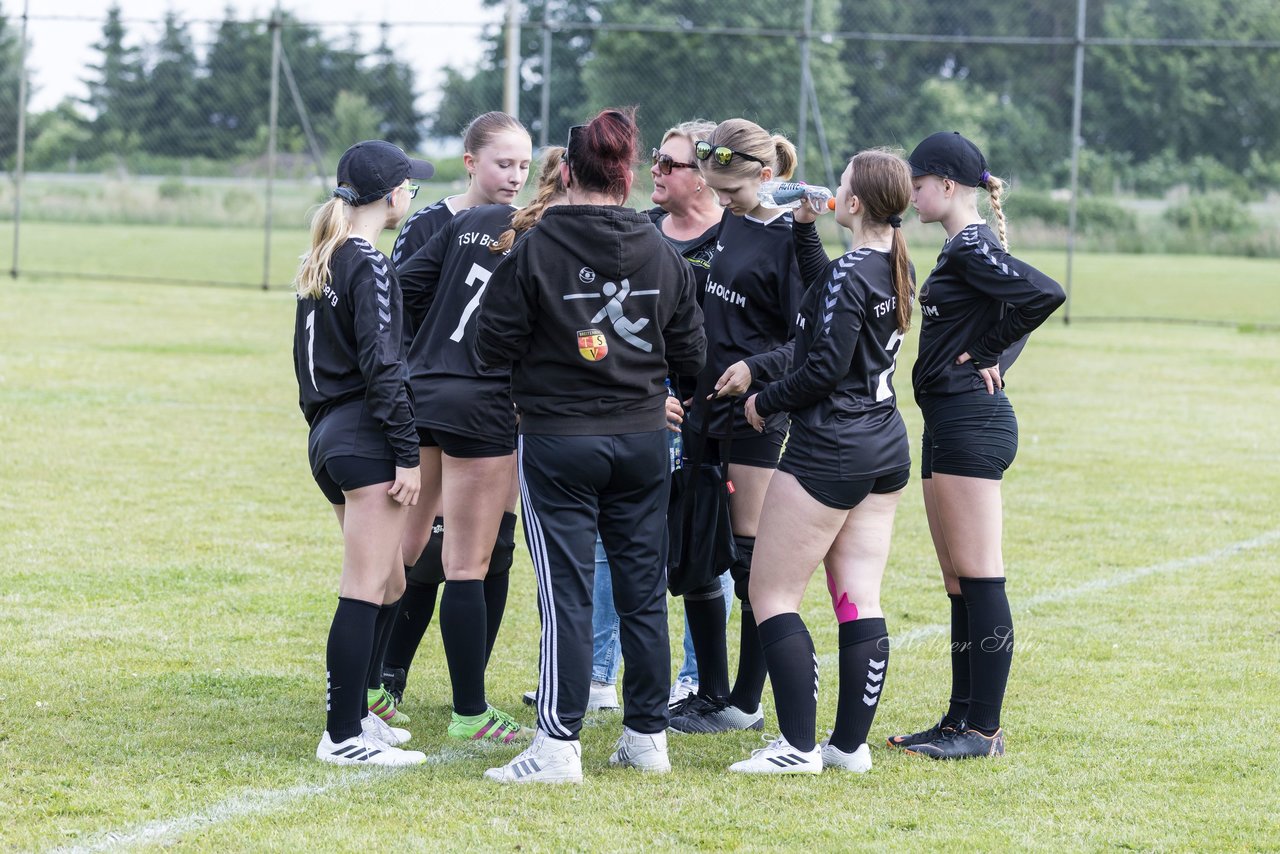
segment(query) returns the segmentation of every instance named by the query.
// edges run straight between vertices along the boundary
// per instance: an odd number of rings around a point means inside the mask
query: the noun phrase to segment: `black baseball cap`
[[[907,159],[914,177],[933,175],[948,178],[966,186],[984,186],[990,176],[986,160],[977,146],[958,132],[940,132],[931,135],[918,144]]]
[[[402,184],[406,178],[425,180],[434,176],[434,166],[425,160],[412,159],[398,146],[383,140],[368,140],[354,144],[342,156],[337,167],[337,181],[339,185],[348,185],[354,193],[354,199],[342,194],[337,194],[356,207],[367,204],[384,197]]]

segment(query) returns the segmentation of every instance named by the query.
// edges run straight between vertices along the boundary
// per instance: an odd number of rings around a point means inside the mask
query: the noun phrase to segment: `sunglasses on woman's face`
[[[726,146],[714,146],[705,140],[695,142],[695,155],[698,160],[706,160],[711,157],[720,165],[728,165],[735,156],[764,165],[764,161],[752,155],[732,149]]]
[[[673,169],[678,168],[697,168],[696,164],[676,161],[669,155],[661,152],[655,148],[651,150],[652,163],[658,167],[659,173],[663,175],[670,175]]]

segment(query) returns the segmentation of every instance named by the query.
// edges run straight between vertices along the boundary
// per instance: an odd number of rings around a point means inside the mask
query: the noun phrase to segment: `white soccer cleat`
[[[647,773],[667,773],[672,770],[667,750],[667,740],[665,731],[653,734],[643,734],[624,727],[622,736],[618,739],[614,753],[609,757],[609,765],[615,767],[634,768]]]
[[[729,769],[733,772],[759,774],[820,774],[823,768],[822,754],[818,746],[808,752],[799,751],[792,747],[783,736],[779,736],[765,747],[752,751],[751,758],[732,764]]]
[[[540,729],[535,734],[531,745],[504,766],[487,769],[483,775],[488,779],[502,783],[582,783],[581,746],[577,740],[569,741],[553,739]]]
[[[424,753],[416,751],[409,751],[394,747],[364,733],[334,744],[326,730],[316,750],[316,757],[321,761],[339,765],[367,765],[387,767],[402,767],[426,763],[426,757]]]
[[[371,712],[361,720],[362,730],[365,735],[370,736],[392,747],[399,747],[408,742],[412,737],[408,729],[393,727]]]
[[[833,768],[856,773],[866,773],[872,769],[872,761],[868,745],[864,743],[850,753],[846,753],[829,744],[829,740],[825,740],[819,744],[823,768]]]

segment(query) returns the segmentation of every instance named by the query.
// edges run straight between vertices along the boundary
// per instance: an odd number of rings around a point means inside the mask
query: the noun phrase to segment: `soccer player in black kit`
[[[366,689],[372,671],[378,669],[404,582],[399,546],[409,509],[417,500],[420,487],[419,453],[412,406],[401,349],[401,294],[393,266],[372,244],[383,229],[394,227],[404,216],[417,189],[408,179],[429,179],[434,170],[429,162],[413,160],[389,142],[374,140],[351,146],[340,159],[334,196],[313,217],[310,250],[303,259],[295,281],[298,295],[294,343],[294,363],[301,408],[310,427],[308,454],[315,479],[334,509],[343,533],[344,554],[338,605],[331,625],[326,652],[327,688],[327,724],[316,752],[317,759],[336,764],[409,765],[426,761],[424,753],[399,749],[410,737],[406,730],[389,726],[367,708]]]
[[[706,366],[699,377],[694,398],[709,396],[726,367],[747,357],[772,350],[787,341],[805,283],[818,278],[828,262],[812,222],[816,214],[806,206],[795,212],[766,208],[756,196],[761,182],[790,176],[797,163],[792,143],[743,118],[723,121],[704,139],[695,141],[694,152],[703,180],[725,209],[702,298],[708,346]],[[742,401],[723,398],[713,402],[705,419],[693,408],[684,431],[685,454],[706,436],[709,459],[719,457],[722,439],[729,438],[729,459],[725,460],[734,489],[730,499],[730,514],[737,558],[731,568],[737,596],[742,603],[740,651],[736,681],[730,688],[725,634],[726,620],[718,567],[708,574],[706,585],[685,595],[685,607],[699,668],[699,690],[672,709],[671,729],[686,733],[711,733],[764,727],[760,701],[767,673],[747,592],[758,518],[767,486],[776,466],[787,428],[786,412],[772,413],[763,432],[758,434],[746,421]]]
[[[670,771],[666,742],[671,665],[667,631],[665,530],[669,482],[665,377],[698,372],[705,356],[705,338],[689,265],[669,246],[645,215],[624,207],[634,178],[639,134],[630,111],[606,110],[587,124],[571,129],[562,172],[569,203],[550,208],[495,270],[479,310],[476,348],[485,365],[512,366],[512,396],[520,412],[519,462],[523,524],[537,579],[541,628],[537,701],[538,730],[531,745],[507,765],[487,770],[486,777],[504,783],[582,781],[581,749],[578,738],[588,701],[592,662],[592,599],[595,537],[598,529],[610,564],[624,657],[623,730],[609,764],[660,773]]]
[[[495,110],[479,115],[470,122],[463,136],[463,164],[468,174],[468,189],[419,210],[405,222],[395,241],[391,260],[398,267],[406,262],[460,212],[479,205],[512,205],[528,177],[532,156],[531,136],[517,118]],[[434,613],[439,587],[445,580],[442,558],[444,521],[436,501],[423,500],[412,510],[403,547],[407,586],[384,662],[370,687],[369,706],[392,723],[408,720],[399,708],[411,663]],[[493,545],[495,569],[512,560],[513,536],[508,534]],[[505,575],[498,570],[487,584],[490,600],[505,593]],[[417,330],[413,317],[406,317],[405,348],[409,348]],[[437,458],[424,459],[426,481],[438,481],[440,472],[429,470]],[[503,520],[503,534],[514,529],[514,513]],[[513,477],[510,490],[512,508],[517,487]]]
[[[442,507],[450,523],[443,541],[444,593],[440,601],[440,628],[453,689],[453,714],[447,731],[451,737],[508,743],[534,734],[486,701],[485,672],[505,609],[515,532],[514,495],[516,420],[511,398],[510,369],[482,366],[474,351],[476,311],[493,271],[512,245],[517,231],[531,227],[559,194],[560,148],[545,154],[535,202],[519,211],[508,205],[482,205],[459,212],[398,270],[407,313],[416,332],[408,358],[424,472],[420,503]]]
[[[842,174],[835,201],[836,222],[850,229],[853,249],[830,264],[825,274],[808,289],[796,321],[794,339],[774,352],[751,357],[727,370],[719,394],[737,394],[755,379],[774,380],[745,402],[746,418],[759,430],[773,412],[791,413],[789,441],[764,499],[750,582],[750,597],[773,689],[781,737],[730,768],[736,772],[770,774],[819,773],[827,766],[862,773],[872,768],[866,739],[884,684],[889,654],[887,629],[879,598],[896,507],[911,470],[908,441],[892,382],[898,351],[910,321],[914,286],[900,219],[912,194],[907,164],[893,153],[872,150],[855,155]],[[799,609],[808,582],[821,560],[839,627],[839,698],[835,728],[821,748],[815,742],[818,677],[816,651]]]
[[[1013,654],[1014,637],[1003,567],[1001,477],[1016,455],[1019,425],[1004,389],[1004,378],[1029,336],[1066,298],[1057,281],[1008,254],[1000,199],[1003,183],[990,173],[979,147],[957,133],[941,132],[924,139],[909,156],[913,186],[912,202],[923,222],[940,222],[948,235],[936,265],[920,289],[921,332],[918,357],[913,370],[914,393],[924,419],[921,474],[926,513],[951,607],[952,690],[949,708],[937,725],[918,733],[891,737],[887,743],[918,755],[946,759],[1003,755],[1005,743],[1000,714]],[[1000,234],[996,235],[978,213],[976,189],[987,189]]]

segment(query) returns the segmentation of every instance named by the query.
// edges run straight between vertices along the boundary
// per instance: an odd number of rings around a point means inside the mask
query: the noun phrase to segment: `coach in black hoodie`
[[[588,700],[592,650],[591,621],[595,531],[599,530],[612,569],[624,660],[624,729],[610,764],[658,772],[670,770],[665,736],[670,675],[665,589],[665,516],[669,486],[665,376],[696,373],[705,360],[705,339],[691,271],[643,214],[621,206],[629,193],[639,137],[631,114],[610,110],[571,130],[562,173],[570,203],[551,208],[492,274],[479,311],[476,348],[485,364],[512,366],[512,396],[520,414],[519,458],[524,529],[537,576],[542,629],[537,707],[538,731],[531,746],[507,765],[485,773],[500,782],[574,782],[582,780],[578,735]]]

